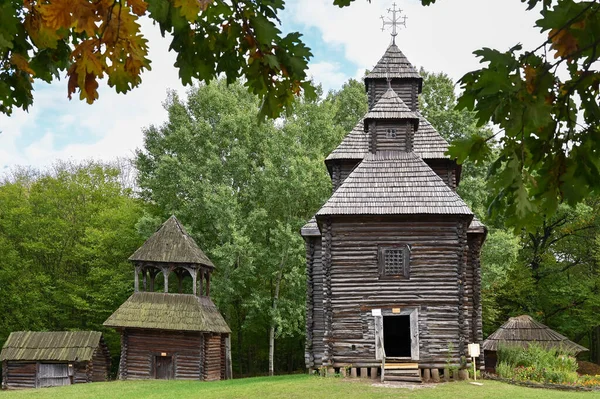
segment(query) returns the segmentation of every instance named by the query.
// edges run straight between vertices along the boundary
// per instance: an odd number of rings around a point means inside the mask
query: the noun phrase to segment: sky
[[[0,175],[7,173],[16,166],[48,167],[58,160],[79,160],[90,159],[109,161],[119,157],[132,157],[136,149],[143,147],[143,130],[151,125],[160,125],[166,122],[167,114],[163,106],[168,90],[174,90],[184,97],[187,89],[179,82],[177,69],[173,65],[176,55],[168,50],[169,38],[162,38],[158,29],[148,20],[143,20],[142,31],[149,41],[152,70],[144,73],[139,87],[126,94],[118,94],[106,85],[105,80],[100,83],[99,98],[93,105],[89,105],[74,95],[72,101],[67,99],[67,81],[64,77],[49,84],[43,82],[34,84],[34,105],[27,111],[15,110],[10,117],[0,114]],[[480,68],[479,60],[472,54],[475,49],[489,47],[505,51],[517,43],[522,43],[525,49],[535,47],[544,41],[544,36],[533,26],[540,13],[526,10],[526,5],[519,0],[439,0],[436,4],[425,7],[417,0],[395,0],[407,17],[406,28],[401,29],[395,42],[415,67],[422,67],[431,72],[444,72],[456,81],[467,72]],[[366,69],[372,68],[382,56],[391,41],[389,31],[381,32],[381,17],[392,4],[393,0],[355,0],[351,6],[341,9],[332,5],[334,0],[286,0],[286,10],[281,15],[281,31],[286,32],[297,31],[302,33],[304,42],[312,49],[313,57],[309,65],[309,73],[315,82],[321,84],[325,91],[338,89],[350,78],[360,79]]]

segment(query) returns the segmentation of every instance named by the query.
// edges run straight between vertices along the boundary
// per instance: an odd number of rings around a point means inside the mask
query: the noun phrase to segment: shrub
[[[497,373],[500,377],[520,381],[529,381],[562,384],[576,384],[578,381],[578,376],[576,372],[578,365],[575,358],[564,351],[553,349],[545,349],[539,345],[535,344],[531,344],[528,348],[524,348],[513,346],[503,346],[498,349],[498,364],[496,368]]]

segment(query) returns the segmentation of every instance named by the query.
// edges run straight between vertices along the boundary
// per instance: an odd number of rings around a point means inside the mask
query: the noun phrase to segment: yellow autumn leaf
[[[29,74],[34,75],[35,75],[35,73],[31,68],[27,59],[20,54],[16,53],[13,53],[10,59],[10,63],[13,65],[18,69]]]
[[[140,16],[144,15],[147,9],[148,5],[145,0],[127,0],[127,4],[131,9],[133,13],[139,16]]]
[[[562,58],[567,58],[578,50],[578,43],[576,38],[566,29],[556,30],[558,29],[552,29],[549,33],[549,37],[552,42],[552,48],[556,50],[555,58],[564,57]]]
[[[49,28],[56,30],[63,28],[67,29],[71,29],[72,19],[71,13],[72,9],[72,0],[51,0],[46,3],[39,6],[39,11],[42,15],[43,21]]]
[[[95,36],[97,29],[98,29],[96,23],[102,20],[101,18],[97,13],[95,5],[86,0],[77,0],[73,2],[72,13],[73,18],[72,23],[73,27],[77,33],[85,32],[90,37]]]
[[[213,0],[174,0],[174,7],[180,8],[180,12],[187,20],[191,22],[195,22],[199,15],[200,11],[205,11],[212,2],[213,4]]]
[[[526,65],[524,69],[525,73],[525,79],[527,92],[532,95],[535,91],[535,87],[534,83],[537,75],[537,70],[533,67],[530,65]]]
[[[92,104],[97,98],[98,100],[99,95],[97,91],[98,86],[99,86],[95,75],[91,74],[87,74],[85,77],[84,87],[79,89],[81,90],[80,95],[80,100],[85,98],[88,104]]]
[[[38,13],[28,13],[25,18],[24,27],[35,45],[40,49],[51,48],[57,48],[57,43],[60,38],[57,32],[43,24]]]

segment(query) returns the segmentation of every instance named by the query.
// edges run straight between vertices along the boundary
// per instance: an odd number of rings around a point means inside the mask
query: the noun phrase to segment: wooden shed
[[[230,329],[210,297],[210,275],[214,266],[173,215],[129,258],[135,265],[134,293],[103,324],[115,328],[121,333],[121,355],[119,367],[119,377],[124,380],[153,379],[217,380],[231,378]],[[177,276],[178,293],[168,293],[170,274]],[[159,273],[163,274],[163,292],[155,292],[155,280]],[[183,293],[185,286],[191,287],[191,293]]]
[[[520,315],[522,316],[512,317],[497,330],[488,337],[483,343],[482,348],[485,358],[485,369],[489,372],[495,372],[495,368],[497,363],[497,351],[500,345],[513,346],[517,346],[525,348],[532,343],[536,343],[545,348],[554,348],[561,349],[574,355],[588,350],[588,349],[572,341],[541,323],[535,320],[530,315]]]
[[[325,367],[336,371],[350,367],[363,377],[417,381],[436,375],[450,363],[459,367],[462,358],[467,358],[467,343],[482,343],[480,253],[487,231],[456,192],[460,179],[461,167],[445,154],[449,145],[419,112],[418,96],[422,87],[422,77],[393,42],[365,79],[370,110],[325,161],[332,180],[332,196],[301,230],[307,249],[307,305],[305,362],[309,369]],[[483,354],[478,361],[483,368]]]
[[[68,385],[78,383],[99,382],[108,380],[111,361],[108,349],[100,332],[88,331],[78,331],[76,332],[15,332],[11,333],[4,345],[0,354],[0,361],[2,361],[2,385],[3,389],[26,388],[35,388]]]

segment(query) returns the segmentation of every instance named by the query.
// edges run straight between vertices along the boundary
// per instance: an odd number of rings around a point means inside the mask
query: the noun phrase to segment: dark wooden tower
[[[467,366],[467,343],[482,342],[479,255],[487,231],[455,191],[460,179],[460,167],[445,155],[449,145],[418,111],[418,95],[421,91],[422,78],[396,45],[392,44],[365,80],[370,110],[325,161],[332,179],[333,195],[301,231],[307,250],[307,303],[305,360],[308,368],[357,368],[361,374],[385,375],[387,379],[422,380],[450,365]]]
[[[104,325],[117,328],[121,333],[121,354],[119,373],[120,379],[166,379],[217,380],[231,378],[230,329],[209,296],[210,290],[210,276],[214,268],[213,264],[188,234],[176,218],[172,215],[129,259],[135,266],[135,293],[105,321]],[[172,273],[177,277],[177,293],[169,293],[169,278]],[[162,292],[154,292],[158,282],[156,278],[161,272],[163,276]],[[187,285],[190,294],[182,293]]]

